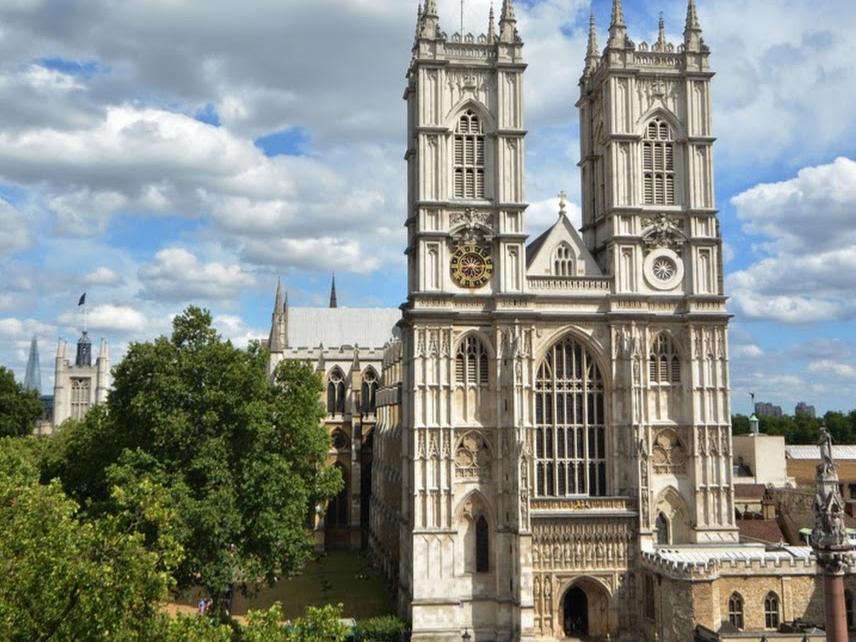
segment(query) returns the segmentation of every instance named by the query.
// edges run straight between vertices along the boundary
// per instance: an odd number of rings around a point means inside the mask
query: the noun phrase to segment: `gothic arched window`
[[[553,274],[556,276],[575,276],[575,260],[574,255],[571,249],[566,243],[562,243],[555,251],[553,266]]]
[[[674,139],[672,129],[665,121],[659,118],[654,118],[646,126],[642,148],[643,152],[643,171],[644,205],[675,205]]]
[[[657,517],[655,524],[657,544],[662,545],[666,545],[670,544],[669,524],[668,520],[664,514],[660,512]]]
[[[663,331],[653,340],[649,358],[649,378],[651,383],[659,385],[668,384],[679,384],[681,380],[681,362],[679,354],[670,335]]]
[[[779,625],[779,599],[776,593],[770,591],[765,598],[764,603],[765,627],[767,629],[778,629]]]
[[[481,199],[485,196],[484,180],[485,174],[485,137],[481,121],[472,110],[468,110],[459,117],[457,126],[454,136],[454,196],[458,198]]]
[[[374,413],[376,409],[376,396],[378,385],[376,373],[372,369],[368,369],[363,376],[361,392],[362,411],[368,413]]]
[[[538,370],[536,382],[536,495],[558,497],[586,495],[602,496],[607,494],[606,472],[605,389],[602,376],[594,359],[582,344],[572,337],[568,337],[551,347]]]
[[[327,410],[329,414],[344,414],[345,404],[345,387],[344,376],[339,368],[335,368],[328,376],[327,391]]]
[[[483,515],[479,515],[475,523],[476,532],[475,535],[475,557],[476,565],[475,569],[477,573],[485,573],[490,571],[489,548],[489,527],[487,519]]]
[[[743,613],[743,600],[740,594],[735,592],[730,597],[728,601],[728,618],[730,623],[738,629],[743,629],[744,624]]]
[[[71,419],[82,419],[86,414],[90,406],[91,382],[90,378],[71,378]]]
[[[461,341],[456,354],[456,382],[460,384],[482,386],[486,386],[489,380],[488,375],[488,367],[489,361],[487,352],[477,336],[470,334]]]

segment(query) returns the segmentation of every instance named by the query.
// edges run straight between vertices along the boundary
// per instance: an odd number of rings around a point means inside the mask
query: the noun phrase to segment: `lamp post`
[[[462,636],[462,641],[465,642],[470,642],[472,637],[469,632],[465,627],[465,630]]]
[[[844,503],[840,493],[838,476],[832,453],[832,439],[825,425],[820,428],[820,438],[819,442],[821,462],[817,465],[816,480],[816,494],[814,504],[815,524],[810,541],[824,579],[825,615],[827,642],[847,642],[849,638],[847,630],[843,575],[853,563],[852,548],[844,522]]]

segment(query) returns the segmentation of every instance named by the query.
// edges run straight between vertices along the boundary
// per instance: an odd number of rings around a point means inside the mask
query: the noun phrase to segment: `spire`
[[[274,318],[283,311],[283,299],[281,278],[278,276],[275,298],[274,313],[273,311]]]
[[[41,393],[41,374],[38,347],[37,336],[32,337],[24,382],[24,388],[27,390],[34,390]]]
[[[660,12],[659,21],[659,30],[658,37],[657,41],[654,46],[654,50],[662,52],[666,50],[667,44],[665,32],[665,26],[664,17],[662,12]]]
[[[627,43],[626,27],[623,13],[622,0],[613,0],[613,4],[611,22],[609,30],[609,37],[608,46],[614,48],[624,48]]]
[[[496,32],[495,17],[494,6],[492,2],[491,3],[489,13],[489,22],[487,34],[488,42],[492,45],[496,40]]]
[[[420,3],[419,16],[419,21],[417,27],[417,38],[423,38],[434,39],[440,37],[439,21],[436,4],[436,0],[425,0],[424,9]]]
[[[592,72],[596,66],[598,61],[598,48],[596,26],[594,14],[590,14],[589,27],[589,32],[585,64],[585,73],[588,74]]]
[[[499,24],[500,26],[500,41],[506,43],[512,43],[518,40],[518,36],[516,27],[517,23],[513,5],[513,0],[503,0],[503,2]]]
[[[335,273],[332,278],[329,307],[332,308],[337,308],[337,300],[335,280]]]
[[[278,278],[276,291],[274,308],[272,314],[271,328],[268,343],[268,349],[272,352],[278,352],[284,350],[287,342],[286,331],[286,322],[287,292],[285,295],[282,288],[281,278]]]
[[[101,339],[98,361],[104,361],[109,360],[109,354],[108,343],[105,337]]]
[[[706,50],[702,36],[702,31],[699,20],[696,7],[695,0],[688,0],[688,5],[686,23],[684,33],[684,42],[686,51],[698,52]]]

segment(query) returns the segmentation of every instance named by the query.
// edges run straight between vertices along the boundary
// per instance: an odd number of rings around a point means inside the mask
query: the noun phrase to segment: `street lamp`
[[[472,637],[468,631],[466,628],[462,636],[462,638],[463,642],[470,642]]]

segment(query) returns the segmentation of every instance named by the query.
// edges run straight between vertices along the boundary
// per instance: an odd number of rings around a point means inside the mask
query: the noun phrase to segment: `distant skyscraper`
[[[806,416],[812,418],[816,418],[816,411],[815,407],[804,402],[800,401],[796,406],[794,412],[795,416]]]
[[[30,390],[34,390],[41,393],[41,373],[37,337],[33,336],[31,342],[25,377],[24,384],[25,389]]]
[[[782,408],[769,402],[755,402],[755,414],[759,416],[778,417],[782,417],[783,413]]]

